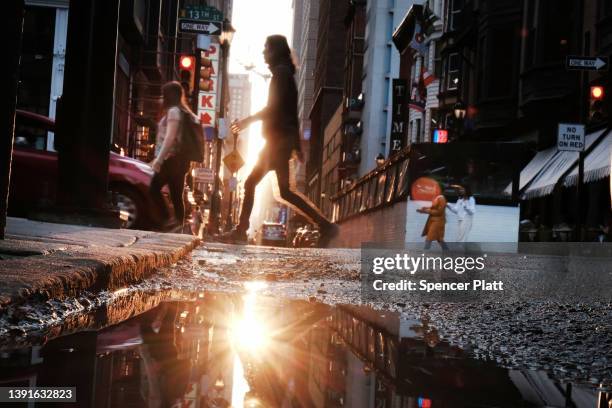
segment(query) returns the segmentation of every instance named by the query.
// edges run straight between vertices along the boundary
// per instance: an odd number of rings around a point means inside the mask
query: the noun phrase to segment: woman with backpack
[[[170,228],[183,225],[185,214],[185,210],[183,198],[184,181],[190,165],[190,160],[180,151],[181,134],[184,127],[188,125],[187,120],[198,121],[197,117],[190,109],[185,100],[183,87],[179,82],[173,81],[165,84],[162,88],[162,117],[158,124],[155,157],[151,165],[155,173],[150,186],[150,193],[158,208],[165,212],[166,206],[161,191],[164,185],[168,186],[175,213],[175,221],[167,223],[166,227]],[[163,214],[168,218],[168,214]]]

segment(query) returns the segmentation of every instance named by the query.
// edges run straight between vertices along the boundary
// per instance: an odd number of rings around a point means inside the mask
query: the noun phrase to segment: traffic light
[[[214,82],[212,78],[216,73],[214,71],[214,66],[210,58],[202,57],[200,61],[200,77],[199,90],[205,92],[214,92]]]
[[[605,118],[604,102],[605,98],[605,88],[599,85],[595,85],[590,87],[589,100],[589,122],[595,123],[602,122]]]
[[[191,55],[181,55],[179,58],[180,80],[187,94],[191,95],[194,85],[195,61],[195,57]]]

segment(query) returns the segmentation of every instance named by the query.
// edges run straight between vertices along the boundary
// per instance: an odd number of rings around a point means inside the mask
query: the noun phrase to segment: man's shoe
[[[216,239],[216,240],[223,243],[243,245],[247,245],[247,235],[245,231],[240,231],[235,229],[231,231],[220,235]]]
[[[328,248],[332,240],[339,235],[340,229],[339,225],[332,223],[328,223],[330,224],[323,225],[319,227],[320,234],[319,243],[320,248]]]

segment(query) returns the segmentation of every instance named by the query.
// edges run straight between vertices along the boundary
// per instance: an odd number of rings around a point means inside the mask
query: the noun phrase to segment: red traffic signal
[[[179,57],[180,79],[182,84],[188,94],[192,92],[194,87],[195,61],[195,57],[192,55],[182,55]]]
[[[180,57],[180,65],[181,69],[190,70],[194,69],[195,61],[195,57],[191,56],[184,55]]]
[[[592,100],[602,100],[604,97],[604,90],[603,86],[591,86],[590,91],[590,95]]]

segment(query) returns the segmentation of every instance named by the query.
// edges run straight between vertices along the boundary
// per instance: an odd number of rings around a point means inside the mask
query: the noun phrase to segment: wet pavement
[[[390,297],[361,307],[359,250],[288,249],[206,244],[194,251],[191,257],[159,271],[151,279],[118,291],[88,294],[62,301],[47,301],[11,309],[0,320],[0,363],[8,365],[34,350],[52,350],[52,345],[89,336],[106,338],[126,325],[134,336],[128,348],[110,349],[96,355],[131,352],[141,368],[139,401],[106,406],[160,406],[158,400],[170,397],[146,394],[146,388],[166,380],[145,378],[144,372],[151,374],[157,357],[143,357],[143,351],[134,352],[133,347],[148,348],[146,326],[164,320],[153,315],[172,316],[173,344],[188,332],[195,347],[205,347],[209,356],[191,363],[189,373],[192,401],[210,399],[211,388],[235,405],[252,397],[262,401],[260,406],[396,406],[400,407],[495,406],[603,407],[598,392],[612,387],[612,308],[610,303],[519,302],[439,303],[408,302]],[[275,345],[265,352],[248,353],[235,345],[239,338]],[[233,322],[245,313],[254,323],[236,329]],[[258,305],[255,312],[249,313],[244,295],[250,293]],[[214,346],[227,351],[211,352],[216,327],[224,328]],[[129,398],[119,390],[103,392],[110,398]],[[221,383],[216,372],[242,372],[242,380],[223,373]],[[234,397],[236,386],[242,390],[248,386],[251,391]],[[97,384],[83,385],[94,396]],[[513,267],[524,268],[515,258],[509,260]],[[204,328],[186,329],[196,323]],[[180,320],[186,310],[190,319]],[[172,398],[180,396],[166,389]],[[325,364],[316,365],[323,355]]]
[[[375,310],[366,306],[343,305],[332,306],[308,300],[288,300],[262,295],[266,284],[250,283],[242,294],[208,291],[183,295],[179,301],[170,296],[149,311],[104,329],[83,331],[59,337],[39,345],[4,350],[0,355],[0,386],[76,386],[77,403],[65,406],[96,407],[403,407],[555,407],[601,408],[610,395],[602,388],[559,380],[544,371],[534,370],[505,369],[491,361],[475,359],[466,351],[445,341],[427,320],[407,319],[397,312]]]

